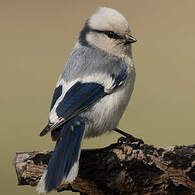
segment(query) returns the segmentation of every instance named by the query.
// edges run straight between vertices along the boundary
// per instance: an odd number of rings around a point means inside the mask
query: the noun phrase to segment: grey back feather
[[[93,75],[93,73],[106,73],[109,75],[113,73],[116,74],[120,72],[120,64],[122,63],[122,59],[118,57],[109,54],[97,48],[90,46],[82,46],[78,42],[76,46],[73,50],[64,68],[64,70],[61,76],[61,78],[65,80],[66,81],[71,81],[80,77],[86,76]]]

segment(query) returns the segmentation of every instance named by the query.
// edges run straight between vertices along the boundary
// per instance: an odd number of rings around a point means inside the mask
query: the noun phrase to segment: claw
[[[144,143],[143,140],[139,139],[140,138],[135,138],[135,137],[117,128],[113,129],[113,130],[119,133],[125,137],[120,137],[117,142],[119,145],[126,143],[138,142],[142,144]]]
[[[117,141],[117,144],[120,145],[124,144],[127,140],[128,139],[124,137],[120,137]]]

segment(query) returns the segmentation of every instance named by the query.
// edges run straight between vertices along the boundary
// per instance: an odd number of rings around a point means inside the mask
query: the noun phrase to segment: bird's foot
[[[132,135],[125,132],[117,128],[113,129],[113,130],[119,133],[125,137],[120,137],[117,142],[119,145],[126,143],[139,142],[140,144],[144,143],[143,140],[140,139],[133,136]]]

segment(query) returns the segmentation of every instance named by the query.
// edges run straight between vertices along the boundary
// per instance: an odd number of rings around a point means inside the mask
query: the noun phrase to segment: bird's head
[[[116,56],[121,56],[130,54],[130,45],[136,41],[137,40],[133,37],[131,35],[128,23],[124,16],[117,11],[111,8],[102,7],[89,18],[80,34],[80,42],[83,44],[87,44],[93,46],[94,46]]]

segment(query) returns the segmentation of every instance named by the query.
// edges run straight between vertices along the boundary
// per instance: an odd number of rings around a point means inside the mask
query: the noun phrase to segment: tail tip
[[[79,161],[76,161],[73,165],[70,171],[67,176],[68,177],[64,177],[61,184],[66,183],[72,183],[76,178],[78,174],[79,165]]]
[[[45,178],[47,173],[47,169],[43,174],[37,186],[36,191],[40,193],[47,193],[48,192],[46,188]]]
[[[75,179],[77,177],[79,166],[79,161],[76,161],[72,167],[67,177],[64,177],[61,182],[61,184],[66,183],[72,183]],[[50,191],[46,186],[46,177],[48,170],[46,170],[43,174],[37,186],[36,191],[39,193],[46,193]]]

